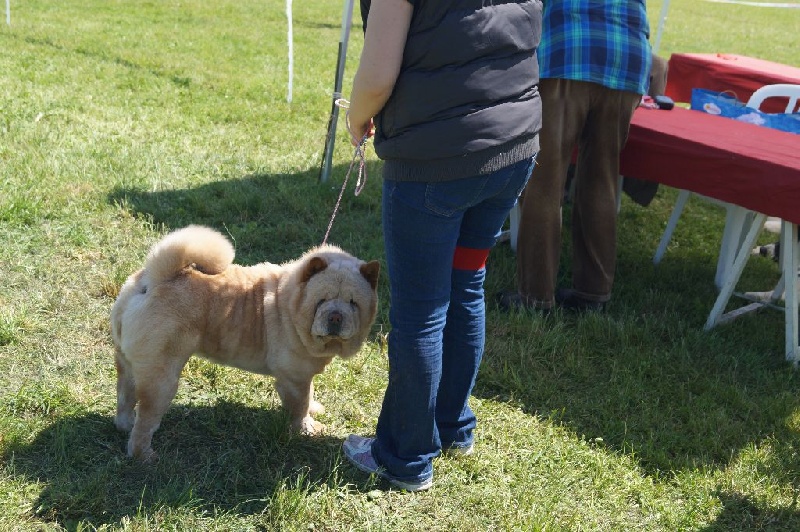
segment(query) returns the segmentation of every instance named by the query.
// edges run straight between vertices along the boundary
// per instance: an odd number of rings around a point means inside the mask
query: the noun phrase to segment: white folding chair
[[[754,218],[742,238],[742,243],[723,281],[720,292],[703,329],[707,330],[765,306],[774,306],[783,295],[785,300],[783,308],[785,315],[785,347],[786,359],[792,362],[796,368],[800,363],[800,310],[797,305],[800,294],[800,282],[798,282],[798,268],[800,268],[800,244],[797,224],[783,220],[781,232],[781,277],[775,288],[769,292],[757,294],[757,300],[747,296],[753,303],[726,313],[724,311],[744,268],[752,247],[765,223],[766,215],[754,212]]]
[[[752,108],[759,109],[764,101],[769,98],[776,97],[784,98],[788,99],[787,105],[784,112],[788,114],[796,111],[798,107],[798,101],[800,98],[800,85],[794,84],[775,84],[764,86],[754,92],[748,101],[747,106]]]
[[[720,247],[720,251],[715,278],[715,285],[720,289],[727,271],[733,264],[736,252],[740,245],[745,231],[753,221],[753,213],[745,208],[697,194],[693,194],[708,201],[726,207],[726,219]],[[758,110],[766,99],[776,97],[787,98],[788,102],[785,109],[785,113],[792,113],[797,109],[800,96],[800,85],[788,84],[765,85],[753,93],[746,105]],[[653,259],[654,264],[658,264],[663,257],[679,218],[689,198],[693,193],[687,190],[681,190]]]

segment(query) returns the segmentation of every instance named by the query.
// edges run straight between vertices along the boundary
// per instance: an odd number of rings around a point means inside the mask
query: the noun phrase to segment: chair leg
[[[781,241],[781,259],[785,288],[785,301],[786,359],[797,366],[800,361],[800,346],[798,342],[798,319],[800,314],[798,310],[798,268],[800,252],[798,242],[798,225],[784,220],[782,228]]]
[[[777,303],[783,298],[786,284],[786,279],[782,272],[780,279],[771,293],[769,300],[772,303]]]
[[[719,321],[732,294],[750,255],[750,251],[762,229],[767,215],[757,213],[737,253],[734,261],[731,267],[727,269],[725,279],[723,280],[720,292],[704,327],[705,330],[709,330],[715,326]]]
[[[691,192],[687,190],[680,190],[678,197],[658,247],[653,259],[654,264],[658,264],[662,258],[676,226],[679,218],[691,194]]]
[[[722,283],[725,278],[726,272],[733,264],[735,257],[745,235],[750,223],[752,223],[752,212],[742,207],[728,203],[726,206],[726,219],[720,249],[715,279],[715,284],[717,288],[721,288]]]

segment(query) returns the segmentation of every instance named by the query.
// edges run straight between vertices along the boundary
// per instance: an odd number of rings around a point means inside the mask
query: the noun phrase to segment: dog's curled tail
[[[211,275],[218,274],[224,271],[232,264],[235,254],[233,246],[221,233],[204,226],[191,225],[171,233],[153,246],[148,255],[145,265],[145,270],[150,281],[156,283],[170,280],[187,267],[192,267],[204,273]]]

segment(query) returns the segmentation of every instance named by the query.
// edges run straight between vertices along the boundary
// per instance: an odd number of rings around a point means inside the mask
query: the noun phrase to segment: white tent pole
[[[286,13],[288,24],[288,60],[289,58],[288,67],[288,77],[287,100],[290,104],[292,102],[293,82],[293,27],[292,4],[292,0],[286,0]]]
[[[6,0],[5,5],[6,3],[6,17],[7,25],[10,26],[10,0]]]
[[[657,53],[660,47],[661,39],[667,17],[670,0],[664,0],[661,9],[657,31],[654,43],[652,49],[653,55]]]
[[[344,7],[342,17],[342,22],[337,64],[334,90],[332,100],[331,113],[329,119],[327,131],[325,149],[323,155],[323,162],[319,179],[324,183],[329,177],[331,168],[338,116],[338,107],[336,104],[336,100],[342,97],[341,91],[345,67],[347,48],[352,21],[354,0],[344,0]]]

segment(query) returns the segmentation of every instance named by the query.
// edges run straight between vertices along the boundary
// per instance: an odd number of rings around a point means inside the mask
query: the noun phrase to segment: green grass
[[[341,2],[294,3],[295,71],[293,103],[286,102],[287,56],[284,3],[276,1],[12,1],[12,26],[0,26],[0,516],[0,530],[754,530],[800,530],[800,376],[783,361],[783,315],[768,310],[705,333],[701,328],[717,294],[712,284],[724,213],[703,201],[690,201],[661,265],[650,261],[676,195],[664,186],[647,209],[624,199],[620,217],[619,263],[613,302],[607,315],[540,318],[489,311],[487,349],[472,403],[480,418],[475,456],[435,461],[435,488],[419,495],[392,490],[343,463],[339,446],[348,432],[372,433],[386,380],[387,279],[381,278],[381,309],[370,342],[353,361],[335,361],[316,382],[328,431],[316,439],[291,435],[271,380],[193,359],[187,367],[178,396],[153,441],[162,459],[148,468],[125,458],[125,437],[114,429],[115,377],[107,313],[123,280],[141,264],[150,245],[167,231],[195,222],[216,227],[234,239],[240,264],[287,261],[322,240],[349,161],[350,149],[340,126],[331,182],[318,182],[340,30]],[[753,8],[691,0],[673,0],[660,52],[730,52],[796,65],[798,21],[796,10]],[[329,239],[365,259],[383,258],[380,224],[380,164],[370,151],[368,185],[360,197],[346,193]],[[490,255],[487,294],[514,286],[514,256],[505,244]],[[744,290],[767,290],[780,276],[774,262],[753,258],[740,283]],[[349,46],[346,85],[351,82],[362,41],[357,24]],[[661,3],[649,3],[654,32]],[[568,239],[562,275],[568,278]]]

